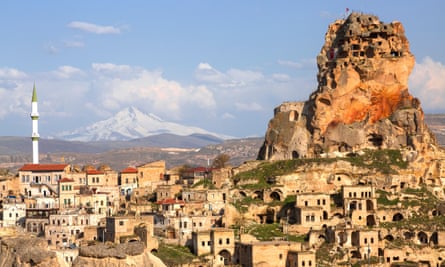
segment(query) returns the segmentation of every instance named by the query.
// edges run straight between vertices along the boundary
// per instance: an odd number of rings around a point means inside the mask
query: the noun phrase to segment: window
[[[317,199],[317,205],[320,205],[320,199]]]
[[[221,246],[223,242],[221,238],[219,239],[219,243]]]
[[[119,225],[122,226],[124,225],[124,221],[119,221]]]
[[[205,245],[205,241],[202,241],[201,243],[204,248]]]
[[[323,206],[324,205],[326,205],[326,200],[324,198],[322,201]]]
[[[226,244],[230,244],[230,238],[226,238]]]

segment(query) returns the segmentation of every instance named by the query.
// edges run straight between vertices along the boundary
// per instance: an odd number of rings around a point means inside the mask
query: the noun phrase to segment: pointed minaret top
[[[32,102],[37,102],[37,95],[36,91],[35,82],[34,84],[32,98]]]

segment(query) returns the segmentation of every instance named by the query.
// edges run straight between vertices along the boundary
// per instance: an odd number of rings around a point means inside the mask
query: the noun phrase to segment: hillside
[[[42,162],[59,162],[63,161],[75,164],[108,164],[118,170],[129,165],[136,165],[161,159],[166,160],[168,166],[176,166],[185,164],[206,166],[207,159],[211,160],[220,153],[228,153],[231,157],[231,164],[236,166],[248,160],[256,159],[259,149],[263,142],[263,138],[250,138],[226,140],[222,142],[218,138],[202,135],[197,135],[181,137],[169,134],[154,136],[126,141],[85,142],[41,139],[40,148]],[[23,164],[31,161],[31,141],[29,137],[0,137],[0,167],[16,169]],[[445,114],[425,114],[425,122],[436,136],[438,142],[441,146],[445,146]]]

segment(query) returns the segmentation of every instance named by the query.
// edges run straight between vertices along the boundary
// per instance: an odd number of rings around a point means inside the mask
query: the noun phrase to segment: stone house
[[[185,204],[186,203],[182,200],[180,200],[169,198],[170,199],[166,199],[159,201],[158,201],[155,203],[159,205],[159,210],[163,215],[170,216],[176,216]]]
[[[351,218],[352,225],[367,226],[375,226],[377,223],[376,217],[377,203],[377,198],[375,194],[375,188],[370,185],[356,185],[346,186],[346,185],[342,187],[343,208],[344,212],[344,216]]]
[[[34,233],[39,236],[44,236],[45,232],[44,233],[45,226],[49,224],[49,219],[50,215],[57,214],[58,210],[57,208],[46,208],[38,207],[36,208],[27,208],[26,211],[26,217],[25,221],[26,227],[26,231],[29,232]]]
[[[58,184],[59,208],[62,209],[73,208],[75,205],[75,197],[79,192],[79,190],[75,190],[74,187],[74,180],[66,178],[63,178],[58,181],[59,185]]]
[[[286,263],[285,267],[307,267],[316,266],[316,256],[314,251],[289,251],[287,256]]]
[[[225,206],[229,199],[229,193],[228,189],[187,189],[182,192],[182,196],[183,200],[187,203],[187,205],[195,203],[200,203],[199,208],[209,212],[213,214],[223,214],[224,212]]]
[[[99,223],[100,219],[105,218],[105,215],[97,214],[88,214],[84,212],[79,213],[78,211],[72,211],[70,212],[65,212],[61,214],[56,214],[50,215],[48,225],[45,226],[45,238],[47,241],[49,246],[56,248],[65,248],[73,244],[80,246],[81,241],[85,238],[84,234],[84,230],[86,226],[96,227]]]
[[[87,170],[86,171],[86,179],[87,185],[91,187],[91,188],[98,187],[117,187],[118,185],[118,174],[116,171],[110,170],[101,170],[89,169]]]
[[[303,207],[296,207],[295,212],[295,219],[296,219],[295,223],[308,230],[311,229],[318,230],[322,228],[323,216],[323,211],[321,207],[301,206]]]
[[[106,217],[106,226],[104,230],[103,235],[104,241],[108,241],[116,243],[120,243],[129,242],[133,240],[139,240],[143,242],[149,250],[157,249],[158,247],[157,239],[154,236],[154,215],[144,215],[142,216],[116,216]]]
[[[17,199],[14,197],[15,198],[11,198],[5,199],[2,206],[3,206],[3,227],[15,226],[20,225],[23,227],[25,226],[26,210],[26,204],[19,199]]]
[[[228,188],[234,183],[231,181],[232,173],[232,168],[219,168],[217,169],[212,169],[211,177],[212,181],[212,184],[217,188]]]
[[[19,193],[19,181],[18,177],[10,176],[0,176],[0,204],[2,199],[10,195],[18,195]]]
[[[156,190],[156,199],[157,201],[161,201],[167,199],[177,198],[178,195],[181,191],[183,186],[174,184],[175,185],[158,185],[157,189]]]
[[[330,195],[325,193],[300,193],[296,194],[296,201],[295,206],[298,207],[320,207],[322,211],[322,220],[328,220],[330,214],[331,208],[331,204]]]
[[[184,189],[182,193],[182,199],[187,202],[205,202],[207,198],[207,190],[199,189]]]
[[[159,183],[163,182],[164,178],[164,174],[166,173],[166,165],[164,160],[159,160],[161,161],[157,161],[138,166],[137,165],[138,177],[138,187],[151,187],[152,193]]]
[[[194,254],[198,256],[210,254],[212,257],[217,259],[219,257],[219,262],[221,262],[225,265],[231,264],[232,260],[235,250],[235,243],[234,230],[226,228],[215,228],[205,231],[194,231],[192,234],[192,250]]]
[[[103,193],[99,193],[94,191],[92,192],[81,192],[80,194],[76,195],[75,196],[73,207],[77,207],[84,208],[89,213],[100,214],[105,215],[108,211],[108,198],[107,194]]]
[[[25,195],[29,197],[33,196],[32,192],[36,192],[36,186],[38,187],[39,193],[44,196],[52,194],[57,193],[58,181],[64,177],[70,172],[70,168],[68,164],[26,164],[18,170],[19,180],[19,184],[20,192]],[[42,188],[43,184],[44,186],[43,190]]]
[[[131,195],[134,190],[134,189],[138,187],[138,170],[132,167],[128,167],[120,171],[118,179],[118,182],[121,195],[127,195],[125,196]]]
[[[355,248],[349,251],[351,252],[350,258],[367,259],[370,257],[379,257],[379,235],[378,231],[372,230],[357,230],[351,232],[350,238],[351,242],[351,248]]]
[[[196,168],[191,168],[187,169],[183,172],[181,176],[180,181],[181,184],[192,185],[204,179],[210,179],[212,170],[211,168],[203,167],[194,167]]]
[[[286,266],[289,251],[302,251],[302,244],[297,242],[283,241],[258,241],[244,242],[240,241],[235,244],[235,251],[234,262],[242,266],[249,267],[279,267]]]

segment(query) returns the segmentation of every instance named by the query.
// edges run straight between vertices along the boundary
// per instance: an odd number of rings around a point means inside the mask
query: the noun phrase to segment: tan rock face
[[[318,87],[311,95],[308,101],[299,103],[284,103],[275,109],[274,118],[270,121],[264,144],[259,153],[258,159],[285,159],[301,157],[313,157],[324,153],[353,151],[365,148],[400,148],[409,146],[417,150],[429,143],[435,144],[435,139],[424,124],[422,111],[419,101],[408,92],[408,78],[414,65],[415,60],[409,49],[409,44],[401,22],[383,23],[376,16],[356,13],[352,13],[346,20],[338,20],[329,25],[324,44],[317,58],[319,71],[317,75]]]
[[[317,58],[319,72],[318,77],[319,87],[313,95],[317,112],[315,117],[314,124],[324,134],[330,126],[335,126],[340,123],[349,124],[367,119],[371,123],[386,118],[393,113],[396,109],[412,102],[413,97],[407,92],[409,75],[414,65],[414,58],[409,49],[409,44],[405,36],[403,26],[398,22],[387,24],[381,23],[376,16],[364,15],[352,13],[346,21],[337,21],[329,26],[326,36],[326,41]]]

